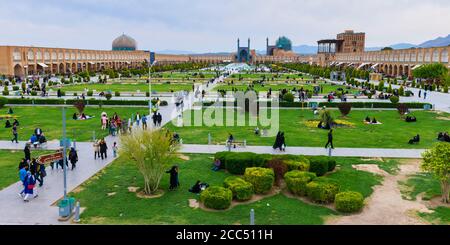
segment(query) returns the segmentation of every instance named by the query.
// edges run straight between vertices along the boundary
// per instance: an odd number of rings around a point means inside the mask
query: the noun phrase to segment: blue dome
[[[279,37],[276,42],[276,46],[278,49],[282,49],[286,51],[291,51],[292,49],[292,44],[291,40],[284,36],[280,37]]]
[[[137,49],[137,44],[135,40],[129,36],[128,36],[124,34],[115,39],[112,44],[112,50],[118,51],[122,50],[133,51]]]

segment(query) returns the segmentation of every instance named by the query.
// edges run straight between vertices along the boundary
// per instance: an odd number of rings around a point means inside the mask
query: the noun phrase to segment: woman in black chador
[[[276,136],[275,142],[273,146],[273,149],[281,148],[282,143],[281,132],[279,131]]]
[[[166,173],[170,173],[170,183],[169,190],[173,190],[177,188],[179,186],[178,175],[178,166],[174,165],[170,170],[166,171]]]

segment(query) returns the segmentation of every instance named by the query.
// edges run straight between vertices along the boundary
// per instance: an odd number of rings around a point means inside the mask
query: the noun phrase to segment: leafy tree
[[[347,116],[350,112],[352,107],[351,103],[339,103],[338,105],[339,111],[340,111],[342,116]]]
[[[446,80],[447,75],[448,77],[448,68],[444,65],[440,63],[436,63],[432,64],[427,64],[417,68],[413,71],[413,76],[416,78],[426,79],[428,83],[439,84],[443,84]]]
[[[127,159],[134,162],[144,179],[144,193],[151,196],[157,192],[162,178],[167,168],[177,160],[177,154],[179,147],[174,141],[173,143],[171,134],[167,131],[159,129],[157,130],[143,130],[139,129],[134,131],[130,134],[120,136],[120,143],[119,153]]]
[[[82,114],[85,108],[85,104],[83,100],[78,100],[74,102],[74,107],[78,110],[79,114]]]
[[[324,108],[324,109],[321,110],[319,114],[321,122],[326,126],[324,127],[332,127],[332,126],[334,122],[334,118],[332,116],[330,111]]]
[[[436,144],[430,149],[426,151],[422,154],[423,160],[421,167],[422,170],[432,173],[434,177],[440,181],[441,188],[442,194],[442,202],[449,203],[450,179],[450,143],[445,142],[441,142]]]

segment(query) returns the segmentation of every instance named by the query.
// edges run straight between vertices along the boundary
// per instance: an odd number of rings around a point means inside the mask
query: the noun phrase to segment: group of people
[[[43,186],[44,178],[46,175],[45,169],[45,165],[38,163],[36,159],[27,159],[23,158],[19,164],[19,178],[22,184],[22,189],[19,195],[26,202],[28,202],[30,197],[36,198],[38,195],[37,190],[35,190],[36,184],[39,180],[39,187]]]
[[[410,115],[406,116],[405,121],[408,122],[416,122],[417,120],[415,116],[408,116]]]
[[[373,119],[370,119],[370,118],[368,115],[365,119],[365,123],[368,124],[380,124],[380,122],[375,119],[377,118],[373,117]]]
[[[47,140],[42,130],[43,129],[37,128],[34,131],[34,132],[30,138],[29,143],[30,143],[36,148],[41,145],[47,142]],[[13,131],[13,135],[17,143],[17,136]]]
[[[285,151],[286,147],[285,140],[284,132],[279,131],[276,136],[275,142],[273,146],[273,148],[274,150],[279,149],[281,151]]]
[[[410,139],[408,143],[411,144],[419,143],[420,141],[420,135],[418,134],[415,136],[411,139]]]
[[[438,141],[449,142],[450,142],[450,136],[448,132],[439,132],[437,139]]]
[[[179,179],[179,166],[175,165],[170,168],[172,169],[167,170],[166,173],[170,174],[169,183],[169,191],[171,191],[175,190],[180,186]],[[189,189],[189,192],[196,194],[198,194],[202,191],[209,187],[209,184],[201,182],[200,180],[197,180],[195,184]]]
[[[154,112],[154,114],[152,116],[153,125],[156,127],[160,127],[162,122],[162,115],[158,112]]]
[[[94,159],[101,158],[102,160],[106,158],[107,158],[107,153],[108,147],[104,138],[101,139],[96,141],[95,141],[93,145],[94,151]],[[114,146],[116,151],[117,151],[117,146],[116,142],[114,142]]]

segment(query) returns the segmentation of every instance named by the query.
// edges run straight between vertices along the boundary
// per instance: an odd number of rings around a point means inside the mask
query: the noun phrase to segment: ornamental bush
[[[18,91],[20,89],[19,86],[13,86],[12,89],[13,87],[13,91]]]
[[[224,153],[218,152],[215,157],[221,160],[221,164],[232,174],[240,175],[244,174],[246,168],[251,167],[263,167],[265,164],[265,158],[261,155],[255,153],[249,152],[232,152]]]
[[[223,187],[217,186],[212,186],[208,188],[201,192],[200,197],[200,201],[208,208],[220,210],[226,209],[231,205],[232,197],[233,195],[231,190]]]
[[[306,190],[307,196],[311,198],[312,201],[320,203],[332,203],[335,199],[335,195],[339,192],[340,188],[339,183],[331,179],[326,178],[322,177],[318,177],[311,182],[306,185]]]
[[[288,189],[292,193],[296,195],[305,196],[306,194],[306,185],[314,179],[317,177],[314,173],[302,171],[295,170],[293,171],[287,172],[284,176],[285,181]]]
[[[36,96],[37,95],[37,91],[34,91],[34,90],[30,92],[31,96]]]
[[[3,108],[5,104],[9,103],[8,102],[8,99],[4,97],[0,97],[0,108]]]
[[[120,97],[120,92],[119,91],[115,91],[115,95],[116,97]]]
[[[391,96],[390,99],[391,102],[395,104],[399,102],[399,97],[397,96]]]
[[[93,96],[93,92],[94,91],[91,90],[87,91],[87,96]]]
[[[6,96],[7,95],[9,95],[9,91],[7,86],[5,86],[3,92],[2,90],[2,94]]]
[[[229,176],[231,177],[227,177],[224,181],[224,187],[229,189],[231,190],[233,195],[233,199],[235,199],[239,201],[245,201],[251,199],[252,196],[254,192],[253,190],[253,186],[251,183],[247,182],[241,178],[234,176]]]
[[[112,98],[112,94],[111,93],[107,93],[106,92],[105,97],[108,101]]]
[[[252,184],[254,188],[255,193],[260,194],[265,194],[269,192],[272,188],[275,178],[273,170],[268,168],[255,167],[245,168],[244,179],[244,180]]]
[[[310,166],[309,171],[314,173],[318,176],[322,176],[327,172],[329,171],[329,166],[328,161],[329,163],[329,159],[328,157],[318,156],[313,156],[315,157],[310,157]]]
[[[303,157],[298,159],[292,160],[285,160],[285,162],[288,167],[288,171],[298,170],[301,171],[309,171],[310,167],[310,161],[305,157]]]
[[[290,92],[286,93],[283,97],[283,100],[287,102],[294,102],[294,95],[291,93]]]
[[[336,210],[340,211],[341,212],[348,213],[357,212],[361,210],[364,205],[364,198],[362,194],[358,192],[351,191],[347,191],[345,192],[341,192],[335,195],[335,204]]]

